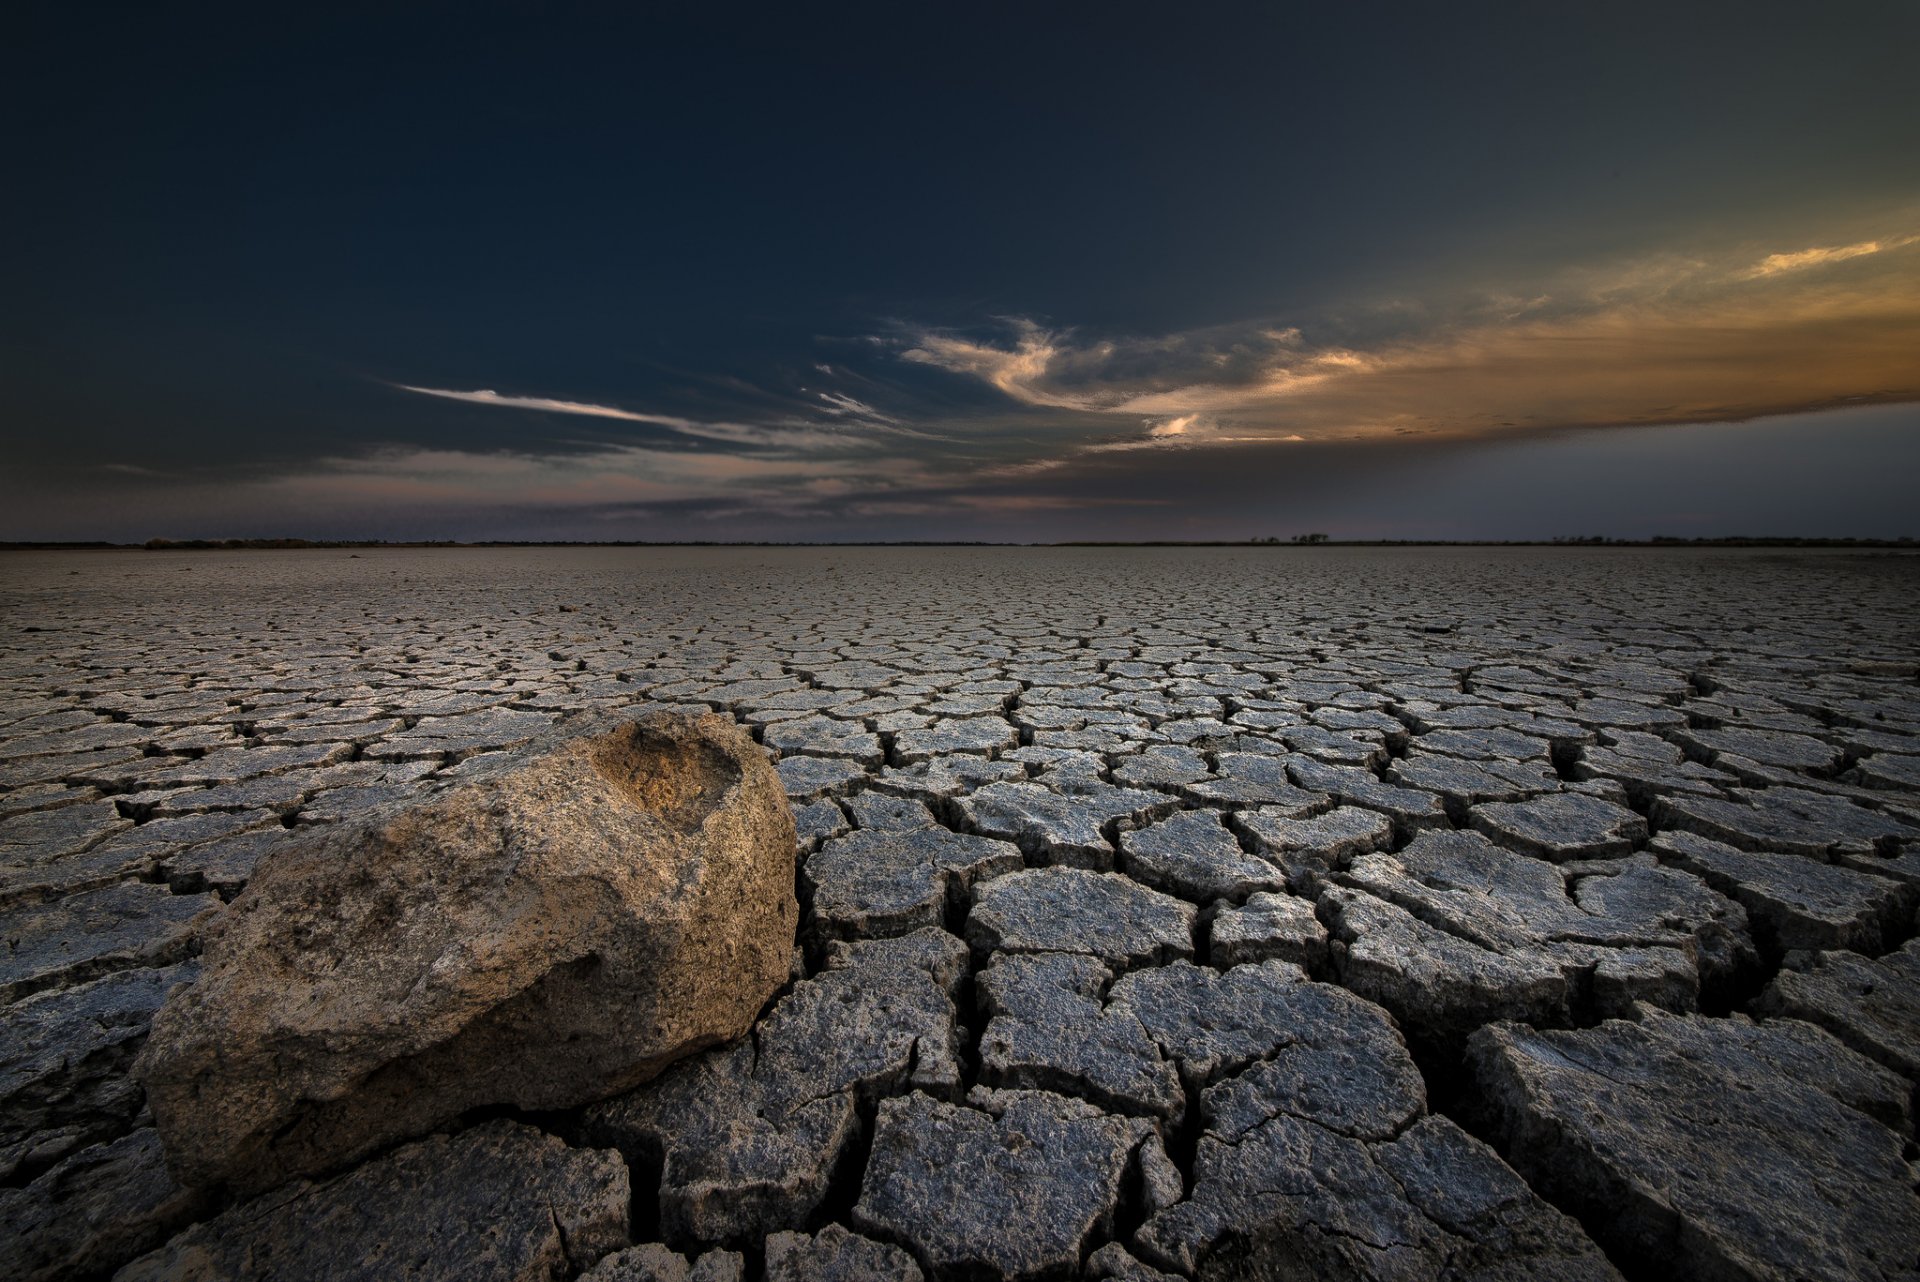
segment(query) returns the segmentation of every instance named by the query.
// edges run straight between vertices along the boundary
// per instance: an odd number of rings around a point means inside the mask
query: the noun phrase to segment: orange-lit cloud
[[[1026,407],[1068,409],[1117,421],[1106,434],[1071,444],[1064,454],[1269,441],[1492,435],[1517,429],[1729,421],[1849,403],[1920,400],[1920,235],[1887,234],[1846,244],[1713,257],[1666,255],[1598,270],[1565,273],[1536,290],[1491,292],[1447,308],[1406,305],[1379,309],[1377,336],[1314,340],[1297,327],[1245,326],[1143,339],[1077,343],[1071,333],[1022,323],[1005,344],[940,334],[916,334],[903,357],[981,379]],[[1006,463],[1006,469],[1042,470],[1042,460]]]

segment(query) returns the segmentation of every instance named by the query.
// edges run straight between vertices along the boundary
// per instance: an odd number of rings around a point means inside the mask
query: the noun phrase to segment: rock
[[[936,818],[923,801],[876,792],[864,792],[849,797],[844,806],[859,829],[902,832],[939,826]]]
[[[813,853],[822,842],[851,832],[851,825],[839,805],[827,798],[794,808],[794,816],[799,850],[804,855]]]
[[[1019,740],[1017,730],[1000,717],[977,717],[944,719],[927,728],[903,731],[894,736],[893,757],[898,764],[910,764],[954,753],[973,753],[988,755],[1017,746]]]
[[[1154,888],[1201,903],[1223,898],[1237,902],[1260,890],[1285,890],[1286,877],[1270,863],[1246,854],[1216,814],[1210,811],[1183,811],[1149,826],[1121,835],[1120,868],[1128,877]]]
[[[787,756],[778,763],[776,770],[786,795],[795,803],[808,803],[845,792],[853,785],[866,781],[866,771],[855,761],[815,756]]]
[[[1299,968],[1276,961],[1236,967],[1223,974],[1179,959],[1163,966],[1134,971],[1115,982],[1108,995],[1109,1009],[1129,1013],[1154,1041],[1190,1088],[1196,1089],[1269,1054],[1292,1035],[1290,991],[1305,980]]]
[[[1467,808],[1490,802],[1509,802],[1560,790],[1561,783],[1548,765],[1538,762],[1525,763],[1494,760],[1471,761],[1446,756],[1413,753],[1390,764],[1385,775],[1388,782],[1440,795],[1454,815],[1464,813]]]
[[[114,1138],[128,1130],[144,1103],[143,1093],[127,1072],[154,1014],[174,984],[192,980],[197,968],[189,962],[163,969],[139,968],[117,972],[76,988],[42,993],[9,1007],[0,1028],[0,1181],[12,1183],[21,1167],[38,1168],[79,1147]]]
[[[1386,1014],[1337,988],[1304,982],[1287,989],[1286,1033],[1274,1055],[1206,1090],[1190,1197],[1147,1218],[1134,1240],[1146,1262],[1196,1278],[1338,1277],[1342,1278],[1529,1277],[1613,1279],[1617,1276],[1576,1224],[1538,1198],[1493,1152],[1444,1118],[1425,1116],[1424,1084]]]
[[[721,1250],[708,1251],[693,1261],[659,1243],[651,1243],[627,1248],[605,1256],[580,1278],[580,1282],[745,1282],[745,1263],[739,1252]]]
[[[1109,1243],[1094,1251],[1087,1260],[1086,1276],[1099,1282],[1179,1282],[1177,1275],[1165,1273],[1141,1262],[1118,1243]]]
[[[812,1236],[789,1232],[771,1233],[765,1240],[765,1263],[764,1282],[923,1282],[924,1276],[913,1257],[901,1248],[855,1234],[838,1224],[829,1224]]]
[[[1573,791],[1541,796],[1517,803],[1490,803],[1474,806],[1469,813],[1470,826],[1503,846],[1552,860],[1617,857],[1629,854],[1647,837],[1647,822],[1635,812],[1612,802]]]
[[[1109,1117],[1087,1104],[1038,1091],[980,1092],[979,1107],[950,1105],[918,1093],[881,1102],[872,1152],[852,1218],[857,1228],[906,1244],[933,1279],[1066,1277],[1077,1271],[1089,1243],[1109,1231],[1133,1153],[1150,1130],[1144,1121]]]
[[[1400,853],[1363,855],[1319,903],[1333,939],[1333,966],[1346,987],[1389,1008],[1410,1032],[1449,1045],[1481,1024],[1500,1018],[1554,1024],[1593,1014],[1622,1014],[1637,1000],[1676,1010],[1693,1010],[1702,991],[1729,987],[1757,961],[1742,910],[1689,875],[1660,867],[1647,854],[1620,861],[1579,861],[1559,866],[1495,846],[1476,833],[1425,834]]]
[[[1195,804],[1233,808],[1267,807],[1277,812],[1295,816],[1312,814],[1328,808],[1330,803],[1325,794],[1304,789],[1293,783],[1286,758],[1248,753],[1221,753],[1218,758],[1219,776],[1179,786],[1180,794]]]
[[[1683,830],[1655,837],[1649,849],[1664,861],[1691,873],[1743,905],[1752,923],[1757,941],[1773,955],[1796,949],[1843,949],[1874,954],[1899,933],[1911,911],[1912,893],[1895,881],[1798,856],[1747,852]]]
[[[928,929],[906,937],[831,945],[823,972],[796,984],[757,1027],[753,1038],[694,1058],[639,1089],[588,1109],[583,1126],[594,1142],[616,1145],[636,1164],[659,1168],[661,1227],[672,1239],[751,1244],[770,1231],[803,1227],[827,1195],[829,1183],[859,1133],[858,1105],[913,1086],[953,1096],[961,1087],[954,996],[966,968],[966,947],[942,930]]]
[[[1839,748],[1807,735],[1729,725],[1715,729],[1675,729],[1675,737],[1687,746],[1710,756],[1730,754],[1771,765],[1806,771],[1830,771],[1840,764],[1843,754]]]
[[[7,1277],[25,1282],[101,1275],[161,1243],[168,1235],[205,1210],[203,1197],[178,1185],[166,1169],[159,1139],[150,1127],[112,1141],[76,1151],[24,1187],[0,1188],[0,1259],[7,1263]]]
[[[1287,885],[1302,893],[1317,894],[1331,873],[1345,868],[1358,855],[1389,848],[1394,835],[1394,823],[1387,815],[1352,806],[1344,806],[1307,818],[1294,818],[1283,812],[1264,809],[1236,815],[1232,823],[1252,841],[1256,850],[1284,872]]]
[[[1873,853],[1882,841],[1920,839],[1920,830],[1842,799],[1796,788],[1729,789],[1731,799],[1677,795],[1657,798],[1651,816],[1657,830],[1682,829],[1747,850],[1770,851],[1827,859],[1840,852]]]
[[[928,826],[905,831],[864,829],[827,842],[803,866],[802,879],[809,901],[812,931],[821,938],[853,938],[902,934],[942,922],[950,905],[964,905],[975,882],[1024,868],[1024,857],[1013,843]]]
[[[1385,782],[1362,768],[1332,765],[1304,758],[1295,758],[1288,762],[1289,775],[1299,786],[1331,795],[1337,802],[1381,813],[1391,819],[1397,837],[1408,840],[1419,831],[1450,828],[1450,824],[1442,798],[1433,793]]]
[[[1251,895],[1243,906],[1221,908],[1210,926],[1208,962],[1222,970],[1249,962],[1276,960],[1290,962],[1312,973],[1324,966],[1327,956],[1327,930],[1317,919],[1313,902],[1277,892]]]
[[[1103,871],[1112,867],[1114,851],[1105,831],[1118,820],[1139,822],[1173,812],[1177,804],[1164,793],[1118,788],[1092,781],[1075,793],[1056,792],[1033,782],[995,782],[960,798],[958,804],[969,828],[984,835],[1013,841],[1030,856],[1044,862]]]
[[[1186,1105],[1178,1075],[1131,1009],[1104,1004],[1112,973],[1097,958],[1051,952],[1032,955],[997,954],[976,980],[982,1009],[990,1018],[979,1045],[983,1083],[993,1087],[1046,1090],[1085,1098],[1110,1111],[1167,1118],[1179,1117]]]
[[[0,957],[0,1003],[11,1002],[45,989],[85,982],[113,970],[137,966],[158,967],[180,962],[196,951],[201,935],[219,915],[220,901],[212,895],[173,895],[165,886],[136,882],[123,882],[48,902],[19,904],[0,913],[0,936],[6,940],[6,953]]]
[[[1802,1019],[1825,1028],[1848,1046],[1920,1084],[1920,940],[1909,940],[1902,948],[1875,960],[1842,950],[1792,956],[1761,997],[1759,1005],[1762,1010]]]
[[[978,886],[966,927],[967,939],[980,951],[1040,952],[1055,951],[1091,954],[1117,970],[1191,956],[1196,910],[1192,905],[1149,889],[1119,875],[1064,867],[1050,867],[1011,873]]]
[[[1159,745],[1124,759],[1112,769],[1114,783],[1131,788],[1172,789],[1207,778],[1212,772],[1201,754],[1189,748],[1171,745]]]
[[[795,831],[778,782],[760,749],[727,719],[659,713],[638,722],[602,722],[566,731],[400,810],[277,849],[209,933],[201,978],[162,1007],[138,1064],[172,1166],[183,1182],[261,1190],[294,1174],[322,1171],[488,1103],[554,1110],[626,1090],[683,1055],[742,1034],[788,973],[797,912],[792,895]]]
[[[1593,1029],[1543,1032],[1507,1023],[1481,1030],[1468,1045],[1471,1070],[1507,1156],[1533,1185],[1592,1225],[1613,1258],[1647,1275],[1768,1279],[1911,1279],[1915,1242],[1920,1242],[1920,1205],[1898,1135],[1794,1072],[1782,1072],[1748,1049],[1743,1029],[1724,1036],[1709,1022],[1655,1018],[1638,1023],[1611,1020]]]
[[[242,1203],[184,1232],[114,1274],[116,1282],[300,1282],[321,1277],[333,1282],[383,1282],[393,1278],[461,1280],[479,1278],[541,1282],[590,1265],[627,1243],[629,1191],[628,1171],[616,1153],[577,1149],[521,1124],[500,1119],[452,1137],[433,1135],[325,1182],[296,1181],[283,1189]]]
[[[843,721],[824,716],[808,716],[769,723],[761,733],[765,744],[786,756],[797,755],[848,759],[862,766],[876,766],[883,760],[879,736],[868,732],[861,723]]]

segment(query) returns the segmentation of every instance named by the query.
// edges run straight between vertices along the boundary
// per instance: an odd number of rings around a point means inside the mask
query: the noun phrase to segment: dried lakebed
[[[1913,1278],[1920,1275],[1913,1112],[1920,1051],[1920,560],[1906,556],[1708,550],[1328,549],[608,549],[12,554],[0,561],[0,915],[0,1261],[13,1277],[1128,1278],[1186,1277]],[[636,705],[722,709],[748,725],[775,760],[801,824],[801,935],[792,978],[746,1039],[698,1055],[633,1093],[569,1113],[485,1117],[250,1200],[181,1189],[169,1177],[130,1063],[167,989],[194,978],[197,934],[288,829],[350,818],[535,736],[567,712]]]

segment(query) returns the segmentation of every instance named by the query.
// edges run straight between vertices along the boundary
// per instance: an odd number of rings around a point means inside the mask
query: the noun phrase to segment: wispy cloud
[[[1843,246],[1809,248],[1797,251],[1771,254],[1741,274],[1742,278],[1753,279],[1827,265],[1903,247],[1914,243],[1919,237],[1909,235],[1884,240],[1870,240]]]
[[[556,398],[505,395],[489,389],[465,391],[393,384],[398,390],[476,405],[571,415],[633,423],[662,428],[685,437],[756,447],[801,451],[854,449],[861,445],[861,439],[842,428],[800,421],[782,424],[758,424],[700,420]]]

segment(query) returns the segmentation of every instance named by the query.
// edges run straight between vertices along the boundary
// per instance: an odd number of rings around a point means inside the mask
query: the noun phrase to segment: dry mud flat
[[[586,549],[8,555],[0,564],[0,1002],[0,1272],[21,1277],[985,1278],[990,1277],[1920,1278],[1913,1110],[1920,1053],[1920,562],[1909,556],[1622,550]],[[195,974],[196,935],[288,829],[351,818],[534,737],[567,712],[644,704],[721,709],[755,728],[800,816],[802,924],[793,977],[746,1040],[696,1056],[638,1091],[573,1113],[490,1117],[248,1200],[180,1188],[169,1177],[130,1063],[165,992]]]

